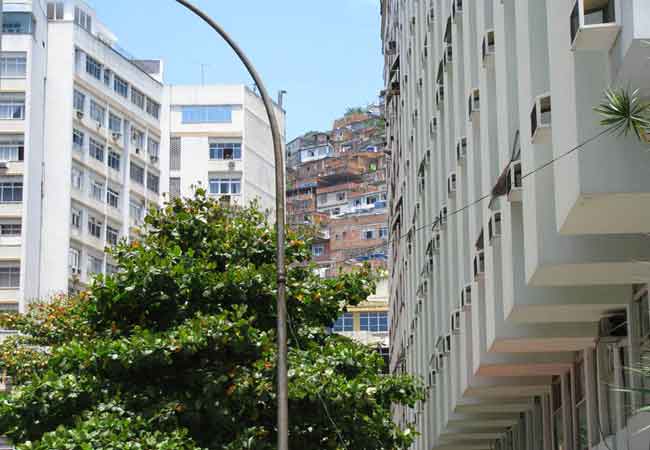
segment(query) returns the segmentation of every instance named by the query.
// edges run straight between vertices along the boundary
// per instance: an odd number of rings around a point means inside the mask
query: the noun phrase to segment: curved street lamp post
[[[274,147],[276,203],[277,257],[277,338],[278,342],[277,383],[278,414],[277,419],[278,437],[277,450],[288,450],[288,416],[287,339],[286,276],[285,249],[285,194],[283,152],[282,139],[273,103],[259,75],[251,62],[235,41],[226,33],[224,29],[203,11],[187,0],[175,0],[180,4],[200,18],[223,38],[237,55],[253,79],[262,98],[269,120]]]

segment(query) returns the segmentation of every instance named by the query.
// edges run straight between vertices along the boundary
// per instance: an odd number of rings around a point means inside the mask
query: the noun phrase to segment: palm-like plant
[[[633,132],[639,140],[646,143],[650,142],[650,103],[642,100],[638,89],[631,92],[629,89],[616,89],[610,88],[605,91],[603,101],[594,110],[601,115],[601,125],[609,127],[610,131],[620,136],[626,136]]]

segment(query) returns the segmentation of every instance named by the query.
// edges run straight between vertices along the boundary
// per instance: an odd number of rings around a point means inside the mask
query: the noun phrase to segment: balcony
[[[620,25],[617,19],[616,8],[616,0],[577,0],[571,12],[570,19],[570,26],[572,49],[577,50],[610,50],[614,44],[618,36],[621,29]]]
[[[536,97],[530,116],[531,122],[531,140],[533,144],[552,144],[552,124],[551,97],[549,92],[540,96]]]

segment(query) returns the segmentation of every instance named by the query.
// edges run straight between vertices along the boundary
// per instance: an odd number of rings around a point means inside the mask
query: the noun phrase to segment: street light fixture
[[[277,340],[278,350],[277,373],[277,388],[278,412],[277,423],[278,435],[277,450],[288,450],[288,381],[287,368],[288,364],[287,333],[286,276],[285,249],[285,191],[283,153],[282,139],[273,103],[259,75],[249,59],[235,41],[226,33],[224,29],[199,8],[187,0],[175,0],[200,18],[222,37],[237,55],[253,79],[259,91],[267,113],[270,125],[274,148],[276,201],[276,221],[277,241],[276,245],[277,257]]]

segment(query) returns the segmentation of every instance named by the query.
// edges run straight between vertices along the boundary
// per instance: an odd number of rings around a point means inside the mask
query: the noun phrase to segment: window
[[[25,93],[0,93],[0,119],[9,120],[23,120],[25,117]]]
[[[109,129],[114,133],[122,134],[122,119],[114,114],[110,113],[109,116]]]
[[[90,106],[90,114],[91,118],[95,120],[98,124],[103,125],[105,121],[106,109],[91,99]]]
[[[96,238],[101,239],[102,235],[102,233],[103,223],[99,220],[94,217],[90,216],[88,220],[88,230],[90,234]]]
[[[118,209],[119,207],[119,203],[120,193],[117,191],[113,189],[109,188],[107,188],[107,201],[108,205],[114,208]]]
[[[144,168],[132,162],[130,164],[130,176],[131,180],[141,185],[144,185]]]
[[[29,34],[33,33],[34,27],[34,19],[32,13],[28,12],[7,12],[9,11],[3,13],[2,33],[13,34]]]
[[[6,182],[0,182],[0,203],[21,203],[23,199],[23,182]]]
[[[140,131],[139,129],[131,127],[131,140],[134,145],[135,145],[136,149],[140,149],[144,148],[145,135],[144,132]]]
[[[366,198],[366,204],[368,205],[372,205],[378,201],[379,201],[377,196],[375,194],[374,196],[370,196]]]
[[[345,201],[346,197],[346,196],[345,192],[341,192],[336,194],[337,201]]]
[[[138,200],[130,199],[129,209],[130,217],[137,222],[141,221],[143,219],[144,211],[144,204]]]
[[[116,265],[107,263],[106,266],[106,275],[110,275],[111,276],[115,275],[119,272],[119,268]]]
[[[332,328],[333,332],[348,332],[353,331],[353,313],[345,313],[337,319]]]
[[[182,109],[182,123],[187,124],[214,123],[232,123],[232,106],[184,106]]]
[[[83,170],[77,167],[73,166],[71,170],[71,181],[72,187],[76,189],[81,190],[83,189],[84,181],[83,183],[84,177],[84,175]]]
[[[231,194],[236,195],[241,193],[241,178],[237,177],[235,178],[212,178],[209,180],[210,190],[210,194]]]
[[[181,170],[181,137],[172,137],[170,140],[170,170],[177,170],[175,171]]]
[[[0,135],[0,161],[8,162],[13,161],[24,161],[24,135]]]
[[[91,255],[88,255],[88,273],[89,275],[100,274],[103,272],[103,258],[99,258]]]
[[[180,198],[181,196],[181,179],[179,178],[170,178],[170,198],[173,199]]]
[[[312,245],[312,255],[315,257],[319,257],[324,255],[325,251],[324,245],[322,244],[315,244],[317,245]]]
[[[585,383],[585,370],[584,359],[580,359],[577,363],[575,369],[574,391],[575,399],[577,435],[577,450],[589,450],[590,447],[588,437],[588,414],[586,402]]]
[[[107,69],[104,69],[103,76],[103,81],[106,87],[107,87],[110,89],[111,84],[112,74],[111,70]]]
[[[563,421],[562,398],[562,387],[561,378],[556,376],[554,379],[551,389],[552,411],[553,439],[554,449],[561,450],[565,449],[564,425]]]
[[[384,227],[380,229],[379,235],[380,239],[388,239],[389,234],[388,229],[389,228]]]
[[[116,75],[112,78],[114,78],[114,90],[121,96],[125,98],[128,98],[128,90],[129,86],[127,82],[121,78]]]
[[[375,239],[375,230],[364,230],[362,233],[362,239],[365,240],[371,240]]]
[[[360,315],[360,327],[361,331],[380,332],[388,332],[388,316],[387,312],[361,312]]]
[[[0,223],[0,235],[4,237],[20,237],[22,230],[22,226],[20,222],[15,222],[11,223]]]
[[[91,157],[101,162],[104,162],[104,154],[105,148],[104,144],[96,141],[92,138],[89,138],[89,153]]]
[[[102,70],[102,64],[90,56],[86,54],[86,72],[97,80],[101,80]]]
[[[147,188],[151,191],[157,193],[159,192],[159,176],[154,174],[151,172],[147,172]]]
[[[12,78],[17,79],[26,77],[27,67],[27,58],[25,52],[3,52],[0,58],[0,76],[3,78]]]
[[[83,132],[79,130],[75,129],[73,131],[73,147],[78,150],[82,149],[84,145],[85,140],[85,136]]]
[[[60,1],[56,2],[48,2],[47,7],[47,14],[48,20],[64,20],[64,2]]]
[[[106,230],[106,237],[107,243],[113,246],[117,245],[119,237],[119,231],[116,229],[112,227],[107,225]]]
[[[75,89],[74,91],[73,98],[73,102],[75,110],[80,111],[84,111],[85,109],[85,94]]]
[[[19,288],[20,284],[20,266],[17,262],[16,265],[0,267],[0,289],[15,289]]]
[[[241,143],[211,143],[209,148],[210,152],[210,159],[215,160],[241,160]]]
[[[90,193],[92,198],[97,201],[99,202],[103,202],[104,200],[104,183],[99,181],[94,180],[91,184],[90,189]]]
[[[144,94],[138,90],[132,87],[131,90],[131,99],[132,103],[144,111],[145,107],[146,98]]]
[[[69,266],[71,274],[79,274],[80,272],[81,254],[80,250],[71,247],[69,250]]]
[[[158,158],[159,154],[159,142],[151,138],[148,138],[147,143],[147,147],[149,156],[153,158]]]
[[[114,151],[109,151],[108,154],[108,166],[112,169],[116,171],[120,171],[121,155],[118,153]]]
[[[75,18],[74,20],[77,25],[89,32],[93,31],[92,30],[92,20],[90,15],[82,9],[78,7],[75,7]]]
[[[146,109],[148,113],[157,119],[159,118],[160,106],[160,105],[151,99],[147,97],[147,102]]]
[[[76,230],[81,230],[81,226],[82,222],[83,214],[82,210],[78,208],[72,207],[71,212],[71,225],[72,227],[78,229]]]

